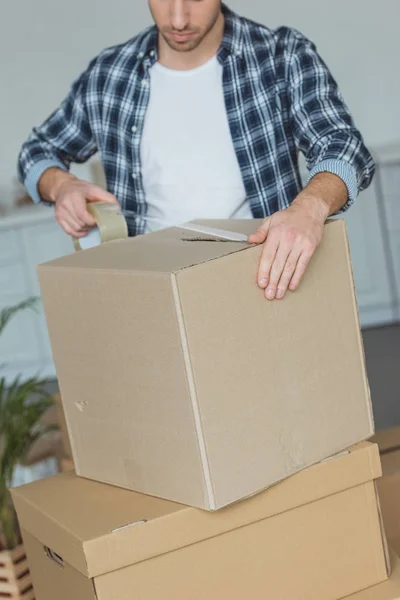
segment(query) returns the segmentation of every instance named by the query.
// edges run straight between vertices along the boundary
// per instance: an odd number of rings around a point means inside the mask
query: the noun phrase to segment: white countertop
[[[371,152],[376,162],[381,165],[389,165],[395,163],[400,163],[400,142],[394,142],[380,147],[372,148]]]
[[[54,208],[52,207],[41,206],[31,205],[33,206],[19,207],[14,207],[6,208],[4,212],[0,212],[0,229],[7,229],[24,226],[30,224],[48,221],[55,219]]]

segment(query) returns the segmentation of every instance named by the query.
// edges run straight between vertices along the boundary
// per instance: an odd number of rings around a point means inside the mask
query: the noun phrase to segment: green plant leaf
[[[21,376],[18,376],[7,386],[5,377],[0,377],[0,549],[5,548],[10,549],[20,541],[20,535],[17,520],[10,496],[8,491],[8,487],[12,481],[16,466],[23,462],[33,443],[43,435],[58,427],[53,425],[42,425],[41,420],[43,415],[53,403],[53,399],[46,389],[47,380],[39,377],[32,377],[23,381]],[[27,308],[35,308],[37,298],[30,298],[13,307],[3,309],[0,313],[0,334],[16,313]]]
[[[35,309],[38,301],[38,297],[31,297],[27,299],[14,306],[5,308],[0,311],[0,335],[5,327],[14,315],[23,310],[27,309],[27,308],[31,309]]]

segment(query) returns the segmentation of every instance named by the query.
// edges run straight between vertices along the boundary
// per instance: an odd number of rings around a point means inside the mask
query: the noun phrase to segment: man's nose
[[[183,30],[188,25],[190,20],[189,17],[188,2],[185,0],[172,0],[171,7],[171,12],[170,16],[171,24],[172,28],[178,30]]]

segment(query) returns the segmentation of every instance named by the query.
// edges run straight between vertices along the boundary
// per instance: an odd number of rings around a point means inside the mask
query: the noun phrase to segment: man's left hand
[[[265,297],[270,300],[283,298],[288,288],[292,291],[297,289],[308,265],[323,236],[325,222],[329,214],[329,208],[323,201],[308,193],[304,189],[289,208],[278,212],[267,218],[255,233],[249,236],[249,243],[264,244],[261,257],[258,274],[258,285],[265,290]]]

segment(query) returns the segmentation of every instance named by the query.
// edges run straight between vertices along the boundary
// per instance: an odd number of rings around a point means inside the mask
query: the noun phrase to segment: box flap
[[[68,473],[13,489],[12,495],[21,526],[82,573],[91,577],[106,573],[197,542],[286,511],[377,478],[381,473],[378,446],[368,443],[361,443],[350,450],[298,473],[279,484],[245,501],[213,513],[208,512],[84,479]]]
[[[397,555],[393,552],[391,552],[392,575],[391,575],[390,579],[380,584],[347,597],[342,600],[400,600],[400,561]]]
[[[393,451],[394,450],[400,449],[400,426],[378,431],[371,439],[371,442],[377,443],[379,447],[381,454]]]
[[[243,250],[251,246],[243,242],[223,240],[219,238],[179,227],[174,227],[148,234],[127,239],[110,242],[82,252],[68,255],[40,265],[38,269],[49,268],[65,268],[125,272],[139,271],[144,272],[171,273]],[[223,221],[218,221],[219,229],[229,230],[233,220],[226,220],[223,227]],[[237,221],[236,230],[240,229],[241,223],[245,234],[248,228],[248,221]],[[251,220],[252,226],[251,231],[256,229],[263,220]],[[209,225],[215,222],[209,221]]]

